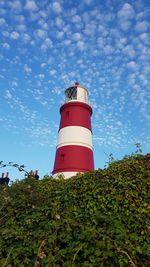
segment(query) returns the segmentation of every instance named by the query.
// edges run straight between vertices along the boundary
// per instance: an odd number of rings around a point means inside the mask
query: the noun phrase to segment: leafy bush
[[[109,266],[122,267],[131,266],[148,267],[150,262],[149,225],[149,220],[148,201],[149,193],[148,189],[150,181],[150,154],[144,156],[138,155],[123,158],[123,160],[111,162],[106,169],[78,175],[67,180],[60,179],[56,180],[46,176],[43,180],[37,181],[29,178],[22,181],[16,181],[9,187],[1,185],[0,204],[0,266],[15,267],[28,267],[32,266],[39,267],[47,266],[86,267],[105,267]]]

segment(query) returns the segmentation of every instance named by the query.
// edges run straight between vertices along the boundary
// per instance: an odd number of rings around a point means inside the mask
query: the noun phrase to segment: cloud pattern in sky
[[[145,0],[129,1],[105,0],[107,1],[89,0],[78,1],[20,0],[6,1],[0,0],[0,89],[1,93],[0,102],[1,150],[1,158],[10,161],[9,154],[17,161],[17,150],[21,151],[18,160],[24,160],[26,164],[36,166],[35,162],[42,162],[37,167],[45,172],[51,171],[53,165],[59,120],[59,107],[63,102],[65,88],[77,81],[88,88],[90,95],[90,101],[94,110],[92,121],[93,125],[93,140],[95,151],[96,168],[102,165],[106,159],[105,154],[114,153],[118,156],[133,151],[134,143],[141,142],[144,151],[148,151],[150,147],[150,58],[150,4]],[[37,156],[36,150],[40,151]]]

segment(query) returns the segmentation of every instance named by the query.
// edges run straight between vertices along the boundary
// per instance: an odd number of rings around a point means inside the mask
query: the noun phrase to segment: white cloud
[[[14,40],[20,39],[19,38],[20,36],[18,32],[14,31],[10,33],[10,38]]]
[[[42,73],[41,72],[38,76],[40,80],[43,80],[45,77],[46,76]]]
[[[42,63],[41,64],[42,69],[43,68],[46,67],[47,64],[44,62]]]
[[[107,36],[109,32],[107,28],[105,26],[101,25],[99,25],[97,29],[97,30],[100,34],[101,36],[106,37]]]
[[[64,21],[59,17],[57,17],[56,20],[56,26],[60,28],[62,28],[64,24]]]
[[[150,42],[150,34],[146,33],[142,33],[142,35],[141,33],[139,37],[145,44],[149,44]]]
[[[72,22],[75,23],[80,23],[81,21],[81,19],[79,15],[74,15],[72,18]]]
[[[24,71],[26,74],[30,74],[32,71],[32,70],[26,63],[24,66]]]
[[[113,53],[114,49],[112,46],[108,45],[106,45],[103,50],[104,50],[105,54],[109,54]]]
[[[119,19],[123,20],[126,19],[126,20],[131,19],[133,18],[135,13],[133,8],[131,4],[127,3],[125,3],[121,9],[121,10],[118,11],[118,15]]]
[[[0,18],[0,26],[1,26],[5,24],[6,24],[6,22],[4,18]]]
[[[46,31],[42,29],[39,29],[35,31],[35,36],[41,39],[45,39],[47,35],[47,32]]]
[[[56,74],[56,70],[53,69],[49,71],[49,75],[53,75],[52,76]]]
[[[130,27],[131,29],[132,24],[130,23],[133,23],[132,18],[134,18],[134,14],[135,14],[134,10],[132,6],[128,4],[125,4],[122,9],[118,12],[118,25],[120,29],[124,31],[128,31],[129,29]]]
[[[46,38],[44,42],[41,46],[41,47],[42,50],[46,50],[52,47],[53,45],[53,43],[51,39],[50,38]]]
[[[27,0],[26,2],[25,9],[31,11],[36,11],[37,10],[37,6],[36,3],[32,0]]]
[[[129,30],[129,29],[131,26],[131,21],[127,20],[123,20],[119,22],[119,25],[122,30],[125,31]]]
[[[57,31],[56,33],[56,37],[59,39],[61,39],[63,37],[64,33],[63,31]]]
[[[128,56],[132,58],[133,57],[137,54],[136,53],[132,45],[126,45],[128,46],[124,47],[123,52]]]
[[[21,2],[22,1],[16,0],[9,2],[9,6],[13,9],[17,11],[17,10],[21,10],[22,9]]]
[[[46,30],[48,30],[49,27],[47,23],[42,19],[38,21],[38,23],[41,27],[42,28]]]
[[[45,43],[48,48],[52,47],[53,43],[51,39],[50,38],[46,38],[45,41]]]
[[[18,25],[16,26],[16,30],[18,30],[20,32],[25,32],[26,30],[26,26],[23,24]]]
[[[12,80],[12,86],[18,87],[18,83],[15,79],[13,82]]]
[[[5,5],[5,1],[3,0],[1,0],[0,3],[0,7],[3,7]]]
[[[23,35],[23,39],[25,42],[29,42],[31,39],[30,35],[28,33],[24,33]]]
[[[58,87],[55,86],[52,91],[53,93],[58,95],[62,94],[62,88]]]
[[[6,90],[5,97],[7,99],[11,99],[12,97],[12,95],[10,91],[8,90]]]
[[[142,85],[148,86],[146,85],[148,85],[148,81],[145,76],[144,74],[140,74],[139,77],[140,81],[141,79]]]
[[[16,21],[20,23],[21,24],[23,24],[25,20],[24,16],[19,14],[16,14],[18,15],[14,15],[16,16],[14,17]]]
[[[122,38],[120,39],[119,37],[118,43],[117,41],[116,47],[123,50],[125,45],[127,42],[126,38]]]
[[[44,10],[40,10],[39,13],[42,18],[47,18],[48,16],[48,14],[45,9],[45,12]]]
[[[52,5],[52,8],[55,13],[60,13],[62,11],[62,7],[61,7],[60,3],[55,1]]]
[[[131,61],[127,63],[127,68],[128,68],[132,70],[136,70],[137,68],[137,63],[136,65],[135,61]]]
[[[71,32],[71,28],[69,24],[67,25],[65,25],[62,29],[66,34],[67,32],[67,34],[70,38]]]
[[[84,31],[85,35],[89,35],[88,36],[94,35],[96,28],[96,23],[95,22],[91,22],[91,23],[86,24]]]
[[[7,43],[2,43],[3,48],[8,49],[10,48],[10,45]]]
[[[71,40],[67,39],[64,41],[64,44],[67,46],[71,44]]]
[[[99,37],[97,40],[97,44],[99,48],[103,48],[105,44],[105,38]]]
[[[90,5],[92,2],[92,0],[84,0],[85,4]]]
[[[136,14],[136,19],[138,20],[143,19],[144,15],[144,12],[140,12]]]
[[[79,41],[81,38],[82,37],[80,33],[75,33],[72,35],[72,39],[75,41]]]
[[[143,32],[147,31],[149,24],[147,21],[140,21],[142,22],[137,22],[136,27],[135,25],[135,30],[139,32]]]
[[[10,33],[7,31],[2,31],[2,35],[5,37],[9,37]]]
[[[77,47],[80,48],[78,49],[82,51],[85,50],[85,43],[82,41],[78,41],[77,43]]]

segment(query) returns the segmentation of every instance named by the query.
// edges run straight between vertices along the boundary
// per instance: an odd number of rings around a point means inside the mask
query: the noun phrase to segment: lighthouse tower
[[[76,81],[75,85],[74,85],[66,89],[65,93],[66,99],[65,103],[60,107],[60,113],[61,117],[60,121],[60,125],[58,133],[58,140],[56,149],[56,153],[53,171],[52,172],[54,178],[61,174],[66,178],[70,178],[80,172],[82,173],[94,170],[93,148],[92,143],[92,136],[91,121],[92,109],[88,101],[88,92],[86,88],[79,85]]]

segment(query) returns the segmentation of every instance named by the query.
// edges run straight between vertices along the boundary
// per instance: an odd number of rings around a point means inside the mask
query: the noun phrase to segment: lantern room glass
[[[73,87],[69,87],[66,91],[66,99],[67,101],[72,100],[77,100],[77,86],[71,86]]]

